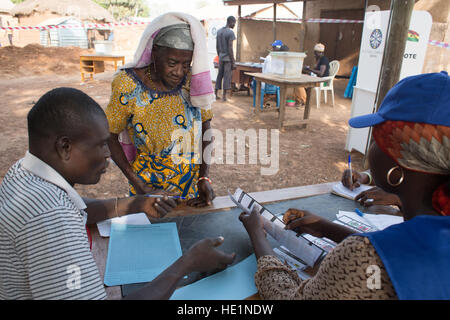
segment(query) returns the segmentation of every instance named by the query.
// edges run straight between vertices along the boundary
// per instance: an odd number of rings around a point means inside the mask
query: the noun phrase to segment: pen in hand
[[[352,171],[351,160],[351,156],[349,153],[348,157],[348,161],[349,177],[349,186],[350,190],[353,190],[353,178]]]

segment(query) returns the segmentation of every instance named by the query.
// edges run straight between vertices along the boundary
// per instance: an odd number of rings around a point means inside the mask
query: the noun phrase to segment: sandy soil
[[[228,189],[233,190],[238,186],[250,192],[336,181],[340,179],[342,171],[347,167],[347,153],[344,149],[348,128],[347,123],[350,113],[351,100],[342,97],[348,80],[335,79],[335,107],[331,107],[330,100],[326,105],[322,102],[320,109],[316,109],[314,92],[312,97],[311,120],[306,129],[298,127],[288,127],[279,134],[279,171],[274,175],[261,175],[261,167],[269,167],[258,160],[257,164],[248,164],[248,141],[246,149],[246,164],[212,164],[210,174],[217,196],[226,195]],[[2,179],[9,167],[17,160],[22,157],[27,149],[27,128],[26,117],[27,113],[40,96],[52,88],[64,86],[78,88],[93,97],[102,107],[106,107],[109,98],[111,80],[114,72],[110,68],[104,73],[95,75],[94,80],[84,84],[80,83],[79,64],[77,59],[75,63],[72,58],[72,64],[68,63],[58,72],[50,70],[54,66],[50,63],[44,71],[27,73],[13,68],[0,59],[0,90],[2,97],[0,108],[0,126],[2,130],[2,138],[0,142],[0,178]],[[214,118],[212,122],[212,127],[221,131],[226,145],[226,129],[276,129],[278,125],[278,112],[265,112],[258,118],[253,115],[252,98],[243,93],[237,93],[227,102],[216,101],[213,105]],[[107,198],[127,194],[127,181],[116,166],[110,166],[98,185],[76,186],[81,194],[88,197]],[[291,107],[287,109],[286,119],[301,119],[304,111]],[[354,169],[362,170],[362,155],[354,151],[352,155]],[[71,52],[73,56],[78,56],[79,52]],[[8,68],[8,72],[2,72]]]

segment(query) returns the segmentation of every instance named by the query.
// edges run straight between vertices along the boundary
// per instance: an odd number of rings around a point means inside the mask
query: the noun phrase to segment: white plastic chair
[[[329,75],[328,77],[324,77],[323,79],[327,79],[328,86],[324,86],[324,82],[320,83],[320,87],[315,87],[316,95],[316,104],[317,110],[320,106],[321,93],[323,90],[324,94],[324,100],[326,104],[327,102],[327,91],[331,91],[332,105],[334,108],[334,94],[333,81],[339,69],[340,65],[339,61],[335,60],[334,60],[329,63],[330,66],[329,71]]]

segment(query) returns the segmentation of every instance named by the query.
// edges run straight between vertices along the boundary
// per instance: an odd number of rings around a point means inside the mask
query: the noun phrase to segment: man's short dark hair
[[[229,16],[227,19],[227,24],[234,23],[236,22],[236,18],[233,16]]]
[[[32,108],[29,112],[27,117],[28,125],[28,131],[30,142],[35,139],[39,140],[48,138],[54,135],[67,135],[75,137],[82,133],[86,129],[85,125],[97,115],[106,117],[103,110],[96,101],[80,90],[72,88],[60,87],[49,91],[42,96]]]

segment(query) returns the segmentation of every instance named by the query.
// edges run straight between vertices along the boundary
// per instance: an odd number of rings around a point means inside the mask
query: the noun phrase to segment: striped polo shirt
[[[87,219],[86,206],[82,198],[58,172],[38,158],[27,152],[24,158],[18,161],[9,169],[0,186],[0,299],[106,299],[106,293],[97,267],[89,248],[85,225]]]

